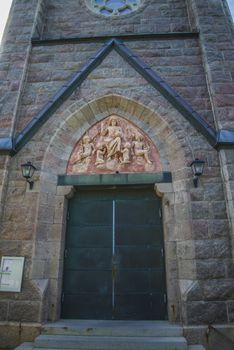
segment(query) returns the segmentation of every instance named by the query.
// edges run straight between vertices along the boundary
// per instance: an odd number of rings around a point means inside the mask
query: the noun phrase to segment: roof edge
[[[200,132],[205,137],[212,147],[219,149],[223,147],[233,147],[234,143],[234,131],[230,130],[219,130],[218,132],[206,122],[204,118],[199,114],[165,81],[148,65],[118,39],[113,38],[102,45],[102,47],[93,55],[86,62],[57,92],[26,126],[14,139],[7,137],[0,138],[0,152],[12,155],[16,153],[34,136],[37,131],[73,92],[104,59],[114,48],[122,58],[127,62],[157,90],[194,126],[196,130]]]
[[[234,130],[226,129],[222,129],[217,131],[217,142],[215,146],[216,149],[218,150],[227,148],[229,149],[233,149],[234,147]]]
[[[117,39],[115,39],[115,44],[114,49],[140,74],[156,89],[189,121],[196,129],[204,135],[209,143],[213,146],[216,144],[216,133],[215,129],[210,126],[201,115],[196,112],[184,98],[183,98],[164,80],[147,64],[136,55],[127,47],[123,43]]]
[[[13,155],[14,153],[14,141],[12,137],[0,137],[0,155]]]

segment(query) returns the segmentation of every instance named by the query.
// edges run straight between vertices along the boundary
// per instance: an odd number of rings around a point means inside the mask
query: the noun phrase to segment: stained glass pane
[[[123,14],[127,14],[132,12],[129,8],[125,8],[122,10],[120,10],[120,13]]]
[[[101,8],[100,13],[107,16],[111,15],[111,12],[106,9],[102,9]]]
[[[99,5],[103,6],[105,3],[105,1],[103,0],[95,0],[95,2],[98,6]]]
[[[124,6],[125,6],[125,1],[117,0],[108,0],[107,2],[106,0],[106,5],[110,8],[114,9],[118,9]]]
[[[88,5],[90,9],[99,14],[101,14],[105,16],[110,16],[123,15],[131,13],[136,10],[140,6],[141,2],[141,0],[86,0],[87,4]]]

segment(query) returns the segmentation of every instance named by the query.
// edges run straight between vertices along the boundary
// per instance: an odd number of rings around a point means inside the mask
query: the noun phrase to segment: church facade
[[[227,330],[231,335],[234,318],[234,267],[233,263],[234,201],[234,34],[232,21],[225,0],[137,0],[133,1],[81,0],[14,0],[3,40],[0,63],[0,256],[2,260],[0,280],[0,348],[12,348],[24,341],[30,341],[36,337],[43,323],[63,319],[150,320],[166,320],[183,326],[185,335],[191,344],[206,343],[211,329]],[[20,291],[11,290],[6,287],[14,284],[13,263],[4,268],[4,262],[18,257],[24,259]],[[28,173],[30,166],[34,172],[32,179]],[[205,167],[196,171],[196,166]]]

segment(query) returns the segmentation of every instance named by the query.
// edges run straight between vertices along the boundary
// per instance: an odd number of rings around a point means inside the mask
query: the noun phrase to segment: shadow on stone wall
[[[234,330],[229,328],[230,329],[217,329],[216,327],[210,326],[209,327],[206,334],[207,336],[206,338],[207,342],[206,349],[209,350],[218,350],[222,349],[223,350],[233,350],[234,348]]]

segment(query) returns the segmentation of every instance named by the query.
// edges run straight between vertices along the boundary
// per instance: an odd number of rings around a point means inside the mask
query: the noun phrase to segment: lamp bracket
[[[195,189],[196,188],[198,187],[198,176],[194,176],[193,181]]]
[[[29,189],[32,190],[33,189],[34,181],[27,179],[26,180],[29,184]]]

